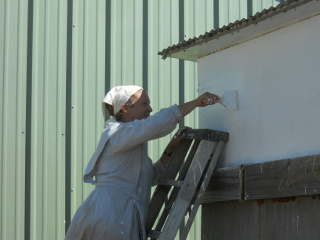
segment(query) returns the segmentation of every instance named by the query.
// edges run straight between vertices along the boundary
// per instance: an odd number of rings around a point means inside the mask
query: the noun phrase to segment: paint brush
[[[238,91],[237,89],[235,90],[227,91],[220,97],[220,101],[217,103],[219,103],[225,107],[226,109],[231,110],[237,110],[239,109],[238,96]]]

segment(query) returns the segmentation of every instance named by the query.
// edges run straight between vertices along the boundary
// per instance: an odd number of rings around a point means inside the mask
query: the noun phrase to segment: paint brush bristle
[[[221,99],[219,103],[223,105],[226,108],[230,110],[237,110],[239,109],[238,96],[238,90],[236,89],[237,90],[233,90],[225,92],[221,97]]]

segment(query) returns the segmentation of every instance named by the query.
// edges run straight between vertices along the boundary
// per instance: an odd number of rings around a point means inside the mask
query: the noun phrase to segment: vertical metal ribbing
[[[185,61],[183,60],[179,60],[179,104],[181,104],[185,102],[185,96],[184,92],[185,86]],[[184,33],[185,35],[184,28],[184,0],[179,0],[179,42],[185,41],[184,40]],[[184,220],[183,222],[182,220],[179,230],[180,230],[179,233],[181,235],[183,233],[185,226]],[[179,123],[180,128],[181,127],[184,126],[184,119],[182,119]]]
[[[215,29],[219,28],[220,24],[219,17],[219,0],[214,0],[213,8],[214,6],[213,13],[213,23],[214,29]]]
[[[184,88],[185,90],[185,61],[183,60],[179,60],[179,104],[184,103],[185,99]],[[179,0],[179,42],[185,41],[184,40],[184,0]],[[179,124],[180,126],[184,126],[184,120],[181,120]]]
[[[110,90],[111,86],[111,0],[107,0],[106,3],[106,20],[105,27],[106,25],[105,38],[105,94]],[[109,119],[109,116],[107,112],[105,116],[104,115],[105,120]]]
[[[144,0],[143,3],[143,50],[142,48],[143,54],[142,52],[143,60],[143,77],[142,75],[143,88],[148,90],[148,33],[148,0]]]
[[[24,240],[30,240],[31,234],[30,228],[31,228],[30,224],[31,220],[31,182],[31,148],[32,116],[32,77],[33,55],[33,19],[34,11],[33,13],[34,4],[34,0],[28,0],[28,22],[27,26],[28,30],[27,37],[27,73],[26,80],[27,84],[26,95],[26,129],[25,160],[25,219]]]
[[[65,160],[65,179],[66,183],[65,192],[65,231],[67,231],[71,221],[71,138],[72,130],[71,132],[72,118],[72,43],[73,33],[72,35],[73,27],[73,0],[68,0],[67,21],[67,39],[66,62],[66,125]]]
[[[247,16],[248,18],[253,15],[253,4],[252,0],[247,0]]]

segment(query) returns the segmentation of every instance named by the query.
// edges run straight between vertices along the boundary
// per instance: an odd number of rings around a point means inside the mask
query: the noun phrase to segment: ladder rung
[[[159,184],[164,185],[177,187],[181,187],[183,185],[184,181],[180,180],[174,180],[166,179],[162,179]]]
[[[148,237],[152,239],[158,239],[161,233],[160,231],[150,230],[148,233]]]

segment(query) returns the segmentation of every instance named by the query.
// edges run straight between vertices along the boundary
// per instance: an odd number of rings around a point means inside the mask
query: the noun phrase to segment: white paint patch
[[[232,90],[224,93],[221,97],[221,99],[219,103],[223,105],[226,109],[233,110],[237,110],[239,109],[238,98],[238,90]]]
[[[319,144],[320,140],[319,129],[320,111],[316,111],[320,105],[320,50],[318,42],[320,38],[320,16],[316,16],[270,33],[249,41],[198,59],[199,85],[199,95],[208,90],[219,95],[232,89],[238,89],[238,99],[240,107],[238,111],[228,111],[222,106],[218,104],[204,108],[199,108],[199,128],[206,128],[229,132],[229,141],[226,145],[221,158],[218,163],[217,167],[225,167],[297,157],[316,154],[320,154]]]

